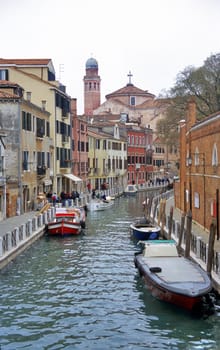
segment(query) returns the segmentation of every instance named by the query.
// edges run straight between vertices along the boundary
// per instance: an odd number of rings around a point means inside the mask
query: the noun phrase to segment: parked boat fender
[[[159,267],[150,267],[150,269],[149,270],[154,273],[158,273],[162,272],[162,269]]]

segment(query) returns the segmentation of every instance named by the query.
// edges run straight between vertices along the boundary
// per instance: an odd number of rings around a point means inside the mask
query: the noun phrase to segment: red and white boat
[[[67,207],[69,208],[64,207],[60,208],[59,207],[55,209],[57,210],[56,211],[54,220],[49,223],[48,224],[48,234],[51,235],[77,235],[81,233],[83,228],[85,228],[85,220],[86,214],[84,208]]]

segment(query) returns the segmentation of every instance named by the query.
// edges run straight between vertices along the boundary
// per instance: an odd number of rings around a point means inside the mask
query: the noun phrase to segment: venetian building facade
[[[39,193],[42,193],[46,182],[50,180],[50,162],[52,161],[51,150],[53,147],[53,142],[50,136],[50,113],[44,109],[32,103],[30,94],[26,96],[22,87],[17,84],[5,80],[0,82],[0,129],[5,133],[4,142],[5,147],[4,156],[4,162],[5,166],[4,175],[4,193],[0,193],[1,201],[0,205],[2,206],[2,197],[5,207],[4,214],[4,218],[18,215],[37,208],[37,197]]]
[[[107,123],[100,124],[88,124],[89,147],[88,160],[88,180],[94,190],[107,190],[113,188],[119,192],[125,188],[127,184],[127,138],[120,134],[120,129],[118,125],[114,125]]]
[[[73,189],[80,191],[85,191],[87,186],[88,166],[88,124],[85,118],[77,116],[77,103],[76,99],[71,98],[71,111],[72,133],[72,157],[71,161],[72,165],[72,172],[71,176],[73,183]]]
[[[178,154],[176,152],[170,151],[166,145],[161,143],[156,133],[156,126],[158,121],[164,117],[169,103],[166,99],[156,99],[155,95],[145,90],[143,90],[133,85],[131,81],[132,74],[128,73],[129,80],[126,86],[110,94],[106,95],[106,101],[93,111],[93,116],[94,120],[112,120],[118,121],[123,120],[124,122],[131,123],[133,122],[144,128],[153,130],[153,136],[151,144],[146,145],[147,149],[146,150],[151,157],[153,166],[151,170],[151,177],[153,178],[167,176],[167,172],[173,168],[176,172],[176,162],[178,158]],[[154,145],[155,141],[157,145]]]
[[[220,145],[220,111],[200,121],[196,121],[196,110],[195,101],[189,101],[187,119],[181,121],[180,126],[180,177],[179,181],[175,183],[175,206],[180,209],[184,214],[190,210],[192,214],[192,219],[196,221],[208,231],[213,220],[216,220],[217,226],[217,236],[219,239],[220,231],[220,196],[219,192],[220,184],[220,169],[219,165]]]
[[[43,192],[54,191],[59,193],[63,190],[66,191],[71,185],[71,181],[66,175],[71,174],[71,132],[70,109],[70,98],[66,93],[66,88],[60,82],[56,80],[55,70],[51,59],[0,59],[0,78],[15,82],[21,86],[24,90],[25,99],[28,99],[27,95],[31,96],[31,103],[38,107],[39,109],[43,109],[50,114],[50,136],[53,140],[53,144],[50,148],[50,159],[48,171],[49,171],[49,178],[44,183]],[[31,114],[31,120],[34,121],[35,113]],[[44,154],[42,159],[46,159],[47,155]],[[44,126],[39,124],[39,130]],[[43,129],[45,133],[47,129]]]

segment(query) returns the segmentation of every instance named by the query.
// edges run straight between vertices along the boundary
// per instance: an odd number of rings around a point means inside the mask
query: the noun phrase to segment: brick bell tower
[[[89,58],[86,62],[86,74],[83,79],[84,83],[84,114],[87,116],[92,116],[93,112],[93,110],[99,107],[100,105],[100,86],[101,80],[99,75],[98,74],[98,62],[93,58]]]

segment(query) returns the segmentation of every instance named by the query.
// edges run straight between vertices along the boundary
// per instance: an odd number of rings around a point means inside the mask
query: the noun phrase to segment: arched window
[[[218,164],[218,156],[216,142],[213,147],[212,154],[212,166],[217,166]]]

